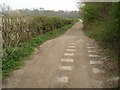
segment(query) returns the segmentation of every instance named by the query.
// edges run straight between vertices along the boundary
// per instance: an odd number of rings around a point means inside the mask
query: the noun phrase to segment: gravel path
[[[36,49],[34,54],[28,59],[30,60],[25,61],[25,65],[20,69],[15,71],[11,76],[6,79],[6,83],[3,86],[3,87],[8,88],[102,88],[102,86],[103,82],[99,79],[97,79],[99,76],[99,74],[103,76],[104,76],[104,70],[100,70],[99,68],[95,68],[94,65],[95,63],[98,67],[98,65],[102,64],[100,57],[101,56],[97,54],[96,47],[93,47],[94,41],[91,39],[87,38],[84,34],[82,30],[83,25],[79,22],[77,23],[63,35],[57,38],[50,40],[46,42],[37,49]]]

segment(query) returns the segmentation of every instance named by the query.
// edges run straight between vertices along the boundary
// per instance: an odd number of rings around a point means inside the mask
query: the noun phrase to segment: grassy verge
[[[118,60],[118,50],[117,52],[118,48],[119,47],[117,47],[119,43],[117,43],[118,39],[117,40],[118,36],[116,35],[117,29],[115,29],[113,28],[118,26],[113,25],[109,20],[109,22],[105,21],[104,22],[102,21],[97,21],[93,23],[89,25],[88,24],[86,28],[85,26],[85,32],[86,36],[90,37],[91,38],[95,39],[96,42],[98,42],[102,49],[103,49],[107,52],[103,53],[107,56],[110,56],[111,60],[115,61]],[[113,31],[114,30],[114,33]]]
[[[119,25],[120,27],[119,23],[120,11],[119,13],[120,7],[119,2],[117,3],[85,3],[85,5],[82,10],[84,11],[82,11],[83,13],[83,17],[85,32],[86,35],[96,40],[100,45],[101,46],[102,46],[104,50],[105,48],[107,53],[108,51],[108,55],[110,55],[113,60],[119,60],[120,58],[120,34],[119,36],[120,30],[118,30]]]
[[[52,39],[61,35],[70,28],[73,24],[69,25],[63,27],[59,29],[54,30],[45,34],[39,36],[35,38],[34,38],[26,43],[25,43],[19,47],[9,48],[5,51],[7,51],[7,56],[3,58],[2,65],[2,71],[3,77],[9,76],[12,72],[13,71],[19,68],[20,68],[21,64],[22,66],[24,62],[23,62],[25,58],[31,55],[32,55],[32,52],[33,54],[35,48],[42,44],[46,41]]]

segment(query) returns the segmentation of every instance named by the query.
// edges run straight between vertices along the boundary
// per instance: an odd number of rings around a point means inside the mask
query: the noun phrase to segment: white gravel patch
[[[92,50],[88,50],[89,53],[96,53],[98,51]]]
[[[75,49],[66,49],[66,51],[68,51],[73,52],[77,50]]]
[[[66,76],[62,76],[64,77],[57,77],[57,80],[58,82],[67,83],[69,82],[69,78]]]
[[[65,59],[61,59],[62,62],[73,62],[75,60],[67,58]]]
[[[93,68],[92,71],[93,69],[93,73],[97,74],[98,73],[104,73],[106,72],[97,68]]]
[[[94,58],[101,57],[99,55],[89,55],[90,58]]]
[[[73,53],[64,53],[64,56],[73,56],[75,54]]]
[[[100,61],[90,61],[90,64],[102,64],[104,62]]]
[[[76,48],[76,46],[68,46],[68,48]]]
[[[88,46],[92,46],[94,44],[87,43],[86,45]]]
[[[94,49],[96,47],[87,47],[87,49]]]
[[[62,70],[70,70],[68,71],[72,70],[72,66],[60,66],[59,69]]]

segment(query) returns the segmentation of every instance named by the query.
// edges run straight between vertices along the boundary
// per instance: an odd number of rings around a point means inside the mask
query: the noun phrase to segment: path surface
[[[96,55],[91,44],[93,43],[93,40],[90,39],[85,36],[82,30],[83,25],[79,22],[78,22],[69,30],[63,35],[55,39],[50,40],[46,42],[42,45],[39,48],[29,60],[25,61],[25,65],[20,69],[15,71],[7,80],[6,86],[5,84],[4,87],[15,88],[13,87],[20,88],[102,88],[102,81],[96,79],[99,73],[103,73],[104,72],[96,68],[93,68],[91,64],[98,64],[102,63],[98,61],[99,56]],[[91,54],[95,53],[94,54],[94,55]]]

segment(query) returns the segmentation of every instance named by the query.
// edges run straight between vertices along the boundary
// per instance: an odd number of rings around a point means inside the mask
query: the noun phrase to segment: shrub
[[[93,38],[97,41],[99,41],[102,45],[103,47],[108,48],[113,52],[115,53],[116,57],[120,57],[120,37],[119,33],[120,35],[120,30],[118,30],[118,25],[120,14],[119,9],[120,11],[120,2],[118,3],[86,3],[86,4],[83,9],[84,13],[84,26],[86,31],[85,31],[88,36]]]

